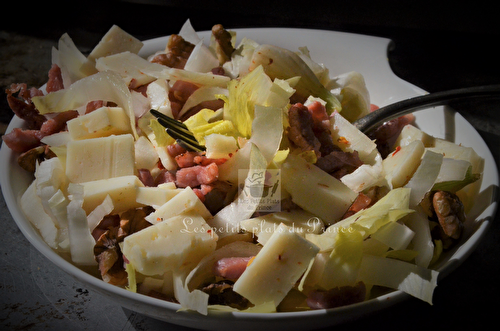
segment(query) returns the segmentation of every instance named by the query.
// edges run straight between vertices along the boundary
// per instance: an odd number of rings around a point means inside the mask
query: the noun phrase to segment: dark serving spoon
[[[500,97],[500,85],[487,85],[482,86],[463,88],[431,93],[414,97],[396,102],[380,108],[361,118],[353,122],[353,125],[357,127],[361,132],[367,133],[379,126],[385,122],[396,118],[400,116],[431,107],[446,105],[453,101],[465,99],[484,97]]]

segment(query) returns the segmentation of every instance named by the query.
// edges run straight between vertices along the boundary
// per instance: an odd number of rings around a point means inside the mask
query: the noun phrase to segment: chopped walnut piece
[[[226,30],[225,30],[221,24],[217,24],[212,27],[212,35],[214,36],[216,43],[216,52],[220,65],[221,65],[230,60],[231,56],[235,49],[232,44],[232,37],[230,33]]]
[[[442,191],[438,191],[433,194],[432,201],[433,209],[439,224],[439,233],[445,249],[451,247],[461,236],[463,231],[464,223],[466,219],[463,205],[458,196],[450,192]]]
[[[100,273],[103,280],[114,285],[123,286],[129,282],[124,267],[124,259],[118,243],[123,241],[126,236],[139,231],[151,225],[151,224],[144,219],[152,211],[152,207],[146,207],[137,209],[131,209],[125,212],[121,215],[108,215],[104,217],[91,234],[97,239],[94,248],[94,254],[99,266]]]
[[[174,34],[170,36],[165,52],[157,55],[150,62],[161,64],[172,68],[183,69],[195,45],[185,40],[179,35]]]
[[[144,218],[155,210],[149,206],[143,208],[137,209],[131,209],[125,212],[121,215],[120,226],[118,231],[117,236],[120,242],[127,236],[134,233],[152,225]]]
[[[214,305],[218,304],[222,305],[226,305],[234,308],[241,309],[246,309],[252,305],[248,300],[233,290],[233,282],[228,280],[223,280],[216,283],[212,283],[204,287],[200,290],[210,295],[209,296],[209,304]]]
[[[108,283],[119,286],[124,286],[128,284],[128,279],[127,274],[123,266],[123,258],[117,246],[106,250],[99,255],[96,259],[99,265],[99,269],[101,273],[103,280]]]
[[[22,153],[18,158],[18,162],[19,166],[27,171],[35,173],[36,168],[36,164],[41,162],[44,160],[54,157],[55,155],[46,145],[42,145],[31,149],[26,152]]]

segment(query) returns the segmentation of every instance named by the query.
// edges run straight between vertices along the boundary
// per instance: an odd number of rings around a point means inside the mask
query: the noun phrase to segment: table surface
[[[33,8],[22,16],[21,24],[8,24],[8,19],[0,24],[0,84],[3,91],[10,83],[25,82],[32,86],[44,85],[50,63],[50,52],[63,32],[68,32],[82,52],[89,52],[113,23],[142,40],[174,33],[189,18],[197,30],[209,30],[214,23],[221,23],[228,28],[270,26],[313,28],[352,32],[385,37],[394,40],[394,46],[388,53],[391,68],[400,77],[430,92],[462,87],[500,83],[500,73],[493,41],[498,41],[499,31],[493,18],[494,8],[479,6],[465,8],[434,5],[433,10],[415,3],[388,1],[386,6],[356,1],[318,7],[310,5],[301,7],[289,5],[282,1],[267,3],[263,1],[252,2],[252,6],[233,7],[216,0],[206,4],[196,3],[196,9],[188,8],[189,2],[171,0],[169,6],[156,4],[162,1],[131,1],[79,2],[71,5],[70,15],[51,14],[47,7]],[[0,200],[0,248],[0,328],[12,330],[188,330],[185,328],[165,323],[122,308],[103,296],[88,289],[56,267],[29,244],[15,224],[1,195]],[[491,322],[496,322],[496,307],[491,304],[500,294],[498,278],[500,270],[500,221],[498,213],[487,235],[470,257],[436,288],[433,306],[411,299],[384,311],[335,328],[338,330],[354,330],[375,326],[389,330],[416,330],[424,328],[461,330],[473,327],[490,327]],[[459,105],[455,107],[479,132],[490,148],[498,165],[500,161],[500,117],[498,100],[491,102],[477,102]],[[0,102],[0,128],[2,135],[12,115],[8,110],[4,93]]]

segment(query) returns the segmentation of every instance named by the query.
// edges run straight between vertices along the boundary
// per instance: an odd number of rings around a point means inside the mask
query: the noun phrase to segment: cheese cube
[[[300,278],[316,255],[319,251],[319,248],[298,234],[288,227],[282,224],[274,233],[257,255],[253,261],[246,269],[235,283],[233,289],[251,302],[256,305],[273,302],[276,307]]]
[[[80,183],[97,180],[123,176],[133,175],[135,170],[135,162],[134,139],[131,134],[121,135],[72,141],[67,145],[66,168],[66,174],[69,180],[74,183]]]
[[[398,146],[402,147],[407,145],[411,143],[412,141],[419,140],[423,143],[425,147],[432,147],[435,143],[435,138],[424,132],[409,123],[408,125],[404,126],[394,145],[394,150]]]
[[[190,187],[186,187],[165,203],[154,212],[150,214],[146,217],[146,220],[153,224],[157,223],[181,214],[192,211],[195,212],[205,219],[207,219],[212,216],[210,212],[196,194]]]
[[[216,246],[217,237],[201,216],[195,213],[185,213],[158,223],[126,237],[123,244],[123,254],[139,273],[146,275],[162,275],[169,271],[177,271],[184,269],[189,270],[197,264],[202,258],[215,250]]]
[[[143,205],[137,202],[137,188],[144,186],[137,176],[133,175],[128,176],[116,177],[111,178],[81,183],[84,191],[83,196],[83,209],[86,211],[87,215],[103,202],[107,195],[109,195],[113,202],[114,208],[112,213],[117,213],[125,211],[131,208],[136,208]]]
[[[155,208],[159,208],[178,194],[183,189],[178,189],[174,188],[174,189],[159,187],[138,187],[136,201],[141,204],[152,206]]]
[[[91,52],[88,57],[91,60],[95,60],[101,57],[107,56],[124,52],[128,51],[137,54],[144,44],[139,40],[123,30],[117,25],[113,25],[108,32],[104,35],[100,41]]]
[[[87,114],[75,118],[67,122],[68,132],[73,140],[85,139],[130,133],[131,133],[130,122],[129,117],[121,107],[102,107]]]
[[[388,183],[392,188],[396,188],[404,186],[409,181],[420,164],[422,156],[425,150],[423,143],[419,140],[415,140],[405,146],[404,146],[390,154],[382,161],[383,168],[386,175],[386,179]]]
[[[205,138],[206,154],[208,158],[229,158],[232,154],[236,152],[238,148],[236,139],[233,137],[220,134],[212,133],[214,134],[207,135]]]

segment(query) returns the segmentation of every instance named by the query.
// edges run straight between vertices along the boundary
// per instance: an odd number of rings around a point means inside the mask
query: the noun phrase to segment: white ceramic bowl
[[[332,309],[290,313],[261,314],[237,313],[214,313],[207,316],[189,312],[177,312],[179,305],[142,295],[108,284],[75,266],[49,248],[24,216],[18,205],[18,199],[27,187],[32,179],[29,174],[17,166],[16,156],[3,144],[0,154],[0,176],[2,191],[9,209],[15,222],[32,245],[57,266],[73,277],[128,309],[175,324],[209,330],[274,330],[279,327],[289,330],[302,330],[324,327],[347,322],[363,315],[383,309],[409,297],[403,292],[395,291],[372,300],[348,306]],[[261,43],[268,43],[295,50],[303,46],[307,46],[313,59],[329,68],[331,76],[351,71],[357,71],[364,75],[371,97],[371,103],[381,106],[426,92],[400,79],[393,74],[388,63],[387,52],[390,40],[382,38],[329,31],[279,28],[236,29],[238,38],[246,37]],[[484,175],[480,199],[482,205],[477,204],[467,222],[465,237],[455,249],[447,253],[437,267],[440,272],[439,281],[466,259],[483,237],[496,211],[497,202],[493,202],[491,196],[494,187],[498,187],[499,181],[494,159],[486,144],[472,126],[460,115],[442,107],[416,112],[416,124],[426,132],[434,136],[447,139],[473,148],[485,161]],[[165,47],[168,37],[147,40],[140,54],[145,57]],[[9,125],[7,133],[16,127],[23,127],[23,122],[15,117]],[[200,36],[207,40],[210,32],[201,32]]]

